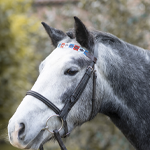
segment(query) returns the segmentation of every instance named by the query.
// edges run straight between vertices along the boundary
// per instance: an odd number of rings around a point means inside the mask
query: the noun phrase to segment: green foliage
[[[1,0],[0,3],[0,134],[0,138],[3,138],[2,135],[7,126],[8,120],[12,115],[12,110],[14,113],[14,109],[22,99],[25,95],[25,91],[30,88],[34,81],[37,73],[35,69],[39,55],[35,53],[34,48],[35,50],[36,35],[35,37],[36,32],[39,28],[36,20],[32,17],[30,17],[29,9],[31,4],[27,1],[21,0],[14,0],[16,1],[8,0]]]

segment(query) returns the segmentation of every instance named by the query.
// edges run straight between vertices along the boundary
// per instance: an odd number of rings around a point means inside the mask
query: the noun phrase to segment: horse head
[[[75,16],[75,30],[65,33],[64,32],[48,26],[46,23],[42,23],[51,40],[53,45],[55,48],[41,63],[39,66],[39,75],[36,81],[31,90],[37,92],[42,95],[54,104],[57,108],[61,110],[67,102],[73,92],[79,83],[81,79],[85,73],[87,68],[93,61],[84,55],[85,51],[91,54],[93,54],[96,49],[96,41],[94,37],[81,21]],[[57,117],[53,117],[47,121],[48,118],[56,114],[55,112],[42,102],[37,99],[37,98],[30,95],[26,95],[17,109],[15,113],[12,117],[9,122],[8,129],[9,139],[12,145],[19,148],[28,149],[39,149],[40,145],[45,143],[54,137],[53,133],[47,131],[52,131],[56,128],[59,128],[61,125],[61,120]],[[92,110],[92,89],[93,81],[91,76],[86,86],[78,100],[71,109],[68,114],[66,120],[68,128],[68,132],[71,132],[76,126],[80,125],[89,120],[91,113],[93,118],[98,112],[100,108],[97,100],[95,103],[95,107],[93,113]],[[65,133],[65,129],[63,126],[60,131],[60,135],[63,136]],[[97,78],[100,79],[100,74],[97,72]],[[98,89],[102,92],[104,88],[100,87]],[[44,130],[46,126],[46,122],[48,126],[48,130]],[[95,70],[97,70],[97,65],[95,65]],[[98,100],[98,96],[96,95],[96,96]]]

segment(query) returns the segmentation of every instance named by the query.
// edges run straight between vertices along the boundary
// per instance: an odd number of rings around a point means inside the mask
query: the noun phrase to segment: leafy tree
[[[37,73],[38,72],[34,71],[39,69],[34,69],[37,65],[37,59],[39,58],[39,54],[34,50],[35,48],[36,39],[37,39],[35,35],[39,27],[37,21],[31,16],[30,11],[30,5],[29,1],[19,0],[1,0],[0,3],[0,135],[0,139],[4,138],[2,133],[4,133],[4,129],[6,129],[8,122],[8,120],[11,116],[19,102],[21,101],[23,96],[25,95],[25,91],[30,88],[33,81]]]

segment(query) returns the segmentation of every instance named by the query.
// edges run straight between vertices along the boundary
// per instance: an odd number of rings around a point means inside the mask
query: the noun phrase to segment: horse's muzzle
[[[22,123],[17,123],[13,124],[12,125],[11,120],[8,125],[8,134],[10,142],[13,146],[20,148],[25,148],[25,146],[24,139],[26,135],[25,130],[26,126],[25,128],[25,123],[21,122]]]

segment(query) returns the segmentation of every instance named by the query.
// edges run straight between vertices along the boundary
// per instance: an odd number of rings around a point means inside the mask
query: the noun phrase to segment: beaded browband
[[[94,58],[94,55],[93,55],[83,48],[82,47],[75,44],[65,43],[59,43],[57,47],[60,48],[70,48],[71,49],[82,53],[90,59],[91,59],[95,64],[97,60],[95,56]]]

